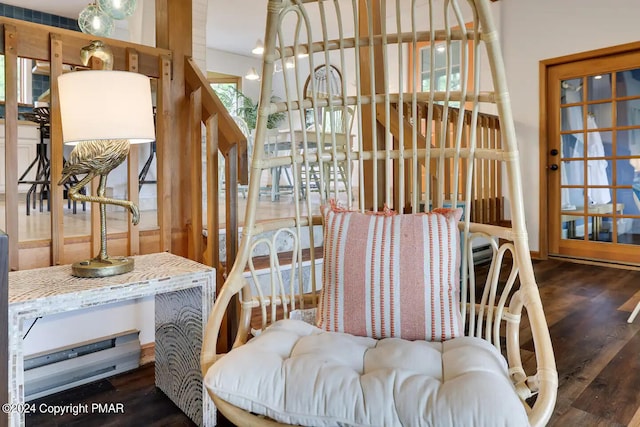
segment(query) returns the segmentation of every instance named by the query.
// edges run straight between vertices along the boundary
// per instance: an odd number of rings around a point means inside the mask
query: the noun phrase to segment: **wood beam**
[[[185,234],[192,198],[190,180],[191,159],[189,155],[189,99],[186,94],[185,73],[185,58],[192,56],[192,1],[176,0],[156,0],[156,45],[161,48],[170,50],[173,56],[172,68],[172,77],[170,81],[170,94],[171,104],[163,106],[168,121],[165,125],[165,131],[163,169],[158,175],[165,177],[168,173],[171,187],[170,191],[171,223],[172,235],[180,236]],[[185,245],[180,242],[176,241],[176,247],[172,246],[172,252],[184,256],[188,255],[184,252]]]
[[[402,126],[403,132],[404,147],[407,149],[412,149],[412,141],[413,127],[409,121],[404,116],[401,124],[399,119],[398,110],[394,107],[390,105],[389,126],[389,130],[396,140],[400,141],[400,129]],[[376,111],[376,117],[378,122],[382,125],[386,125],[386,116],[384,108],[378,108]],[[426,138],[418,130],[417,135],[417,141],[418,147],[426,147]]]
[[[13,25],[21,36],[21,41],[17,48],[17,56],[50,62],[50,37],[51,27],[6,17],[0,17],[0,25]],[[119,70],[126,69],[127,48],[134,48],[139,53],[139,68],[140,72],[151,77],[159,77],[160,71],[157,60],[159,55],[165,55],[171,57],[171,51],[167,50],[161,51],[155,48],[143,45],[120,41],[115,39],[107,39],[107,43],[114,54],[114,69]],[[62,48],[60,52],[62,63],[82,67],[79,53],[81,48],[89,44],[96,36],[59,28],[55,28],[56,33],[59,38]],[[189,3],[189,12],[191,11],[190,2],[179,1],[180,4]],[[177,33],[186,33],[183,29]],[[191,26],[189,26],[189,36],[191,33]],[[2,49],[2,43],[0,43],[0,50]],[[155,3],[162,3],[160,0]],[[0,54],[5,53],[1,50]]]

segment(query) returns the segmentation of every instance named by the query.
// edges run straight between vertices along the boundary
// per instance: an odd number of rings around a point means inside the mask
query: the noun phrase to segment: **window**
[[[439,42],[431,44],[430,42],[418,42],[415,56],[411,47],[408,50],[408,80],[409,90],[413,88],[414,81],[419,86],[419,90],[426,91],[430,90],[432,83],[434,91],[445,91],[447,87],[446,68],[447,62],[446,42]],[[449,91],[459,91],[462,87],[462,77],[463,67],[467,67],[467,93],[474,90],[474,70],[475,64],[473,40],[469,40],[467,46],[467,64],[462,64],[463,45],[461,41],[450,41],[449,53],[451,60],[451,76],[449,82]],[[449,107],[460,107],[460,102],[449,102]],[[431,62],[432,48],[434,60],[433,70],[431,70]],[[473,23],[467,23],[465,28],[472,29]]]
[[[32,60],[24,58],[18,58],[18,102],[24,104],[32,104],[31,83],[31,68]],[[0,55],[0,101],[5,102],[5,59],[4,55]]]
[[[241,77],[219,73],[209,72],[208,79],[211,86],[229,112],[234,115],[237,115],[239,107],[239,94],[241,91]]]
[[[255,129],[257,117],[257,103],[241,91],[242,77],[210,72],[208,78],[211,86],[218,96],[218,97],[227,110],[236,120],[241,119],[243,122],[240,127],[246,126],[247,129]],[[277,117],[277,115],[270,115],[269,118],[273,117]]]
[[[447,60],[446,44],[442,42],[423,47],[419,50],[420,58],[420,82],[422,91],[430,91],[432,84],[435,91],[443,91],[447,90],[447,78],[446,74]],[[460,68],[461,56],[461,41],[453,41],[450,46],[451,76],[449,79],[449,90],[453,91],[457,91],[461,90],[461,72]],[[431,61],[432,49],[434,49],[433,55],[434,59],[433,70],[433,76],[431,73]],[[459,107],[459,102],[450,102],[451,107]]]
[[[231,114],[237,114],[239,99],[238,92],[239,94],[237,83],[209,83],[218,96],[224,105]]]

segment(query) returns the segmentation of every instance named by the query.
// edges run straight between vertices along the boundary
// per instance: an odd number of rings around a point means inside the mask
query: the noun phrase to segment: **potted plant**
[[[255,130],[257,118],[258,102],[255,102],[249,97],[231,85],[224,85],[214,89],[223,104],[231,114],[242,118],[246,123],[249,129]],[[267,122],[267,129],[277,129],[278,127],[286,117],[284,112],[277,112],[269,115]],[[272,102],[278,101],[278,97],[272,97]]]

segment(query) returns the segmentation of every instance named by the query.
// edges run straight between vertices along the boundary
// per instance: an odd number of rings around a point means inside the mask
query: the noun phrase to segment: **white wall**
[[[253,66],[261,75],[262,58],[259,56],[246,56],[224,51],[208,48],[206,58],[206,71],[215,72],[242,77],[242,92],[257,102],[260,91],[260,81],[253,81],[243,78]]]
[[[547,59],[640,40],[640,31],[637,20],[640,15],[640,2],[636,0],[613,0],[605,2],[600,0],[540,0],[536,1],[518,0],[505,0],[498,2],[501,6],[501,39],[521,157],[522,173],[527,186],[524,201],[531,250],[539,250],[539,193],[539,61]]]
[[[138,1],[136,9],[133,15],[124,20],[115,20],[115,30],[111,37],[115,39],[151,46],[155,46],[155,0],[142,0]]]
[[[69,346],[85,341],[123,332],[129,330],[136,329],[140,331],[139,339],[142,345],[155,341],[155,301],[153,297],[145,297],[145,298],[93,308],[48,316],[37,320],[32,329],[24,340],[24,346],[25,356],[57,348]],[[24,331],[26,332],[32,324],[33,320],[25,322]]]
[[[149,46],[155,46],[155,0],[143,0],[138,2],[137,8],[134,14],[128,19],[129,35],[129,41]]]

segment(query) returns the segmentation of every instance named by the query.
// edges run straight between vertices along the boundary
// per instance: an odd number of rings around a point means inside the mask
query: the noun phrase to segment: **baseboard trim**
[[[634,264],[628,264],[611,262],[592,259],[587,259],[556,255],[549,255],[548,259],[560,260],[574,263],[590,265],[612,268],[627,270],[640,271],[640,265]]]
[[[141,345],[140,360],[140,366],[155,362],[155,342],[145,344]]]

